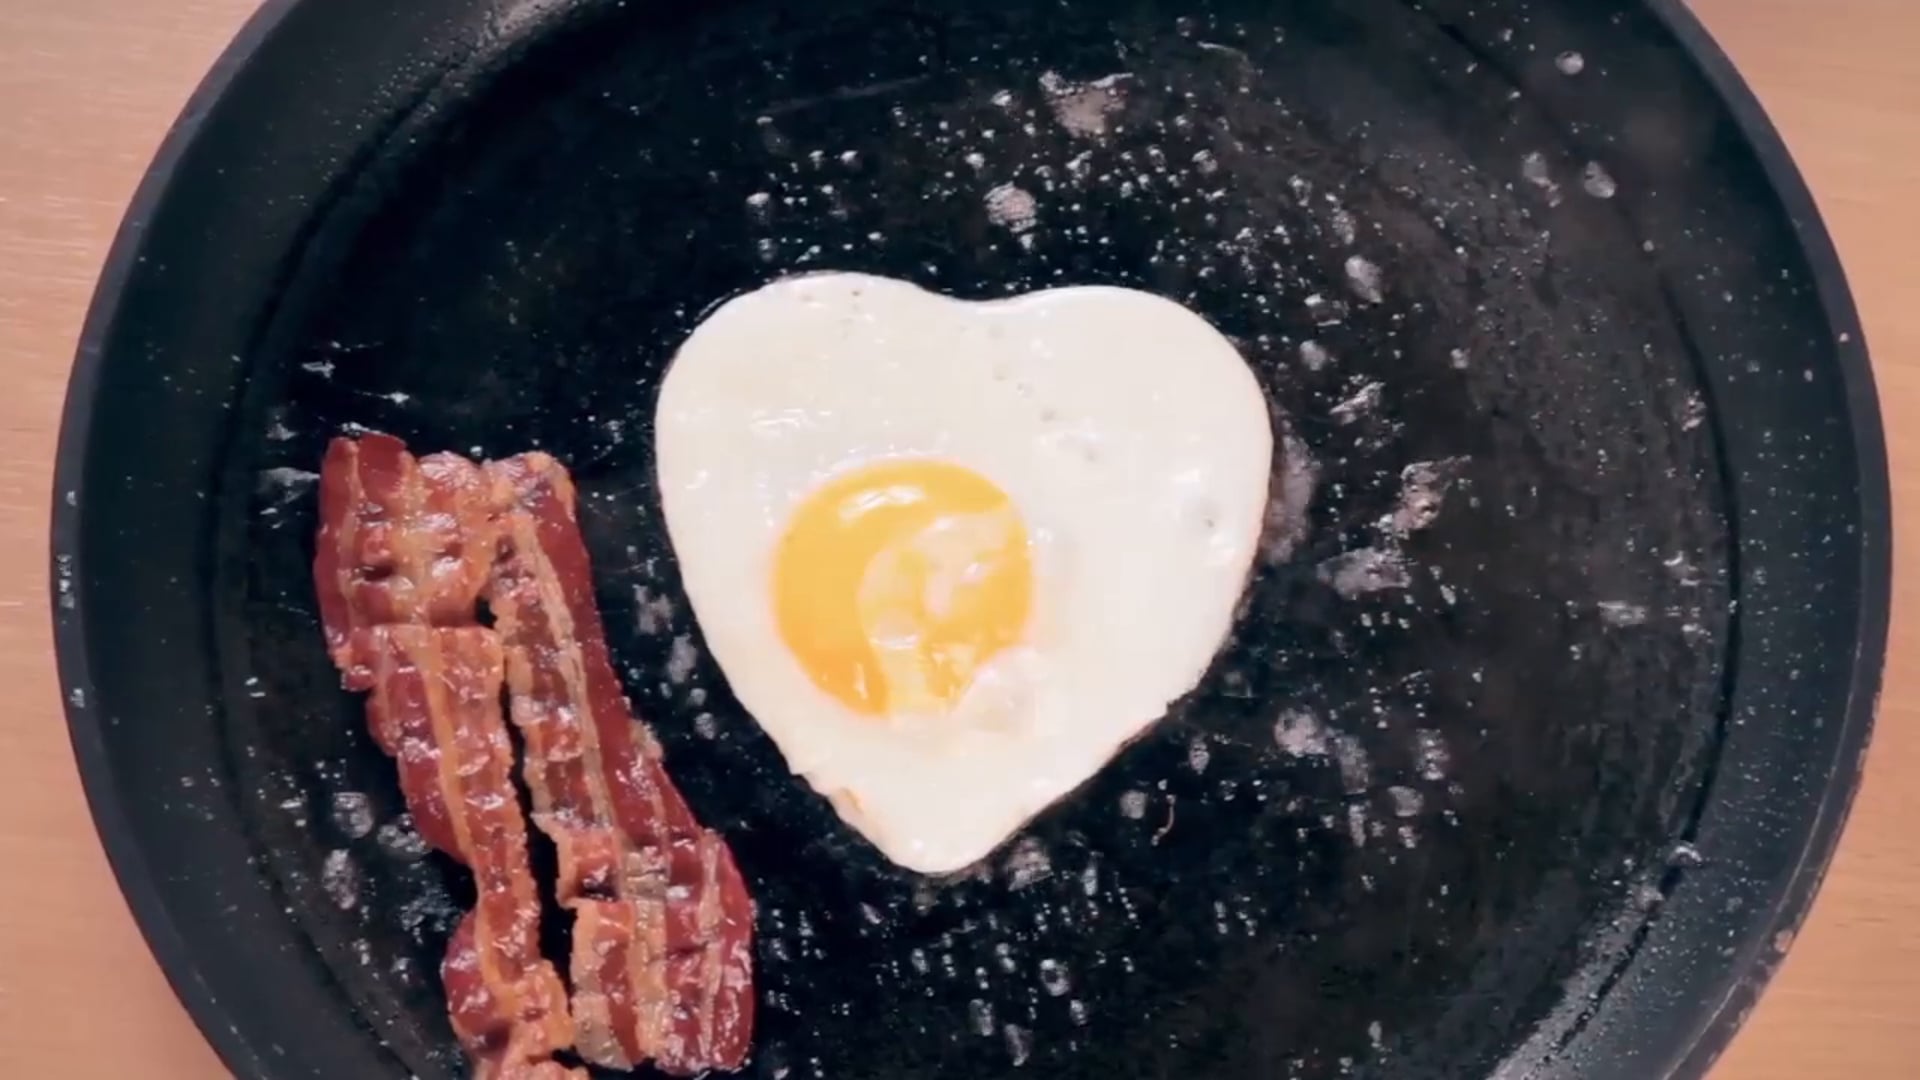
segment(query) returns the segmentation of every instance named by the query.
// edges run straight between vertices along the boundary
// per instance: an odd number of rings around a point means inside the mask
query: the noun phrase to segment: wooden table
[[[0,576],[0,948],[0,1076],[201,1080],[222,1071],[157,971],[111,879],[80,794],[53,679],[45,575],[45,526],[57,417],[80,319],[125,202],[186,95],[253,6],[253,0],[0,0],[0,375],[0,549],[10,554]],[[1912,0],[1696,0],[1696,7],[1754,84],[1807,174],[1848,267],[1875,359],[1889,431],[1902,568],[1886,687],[1866,785],[1821,900],[1773,987],[1716,1072],[1714,1080],[1912,1080],[1920,1071],[1920,785],[1908,775],[1920,768],[1920,392],[1920,81],[1911,59],[1920,48],[1920,4]]]

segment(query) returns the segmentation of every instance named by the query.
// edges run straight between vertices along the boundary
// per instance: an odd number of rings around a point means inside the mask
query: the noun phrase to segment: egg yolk
[[[965,468],[935,460],[903,459],[864,466],[836,476],[807,496],[794,511],[778,548],[772,573],[778,631],[814,683],[854,711],[871,716],[942,711],[965,693],[980,668],[1024,633],[1031,605],[1032,572],[1026,528],[1008,496],[990,481]]]

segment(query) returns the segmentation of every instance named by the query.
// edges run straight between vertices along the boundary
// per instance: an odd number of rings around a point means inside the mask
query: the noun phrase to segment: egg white
[[[886,277],[832,273],[782,279],[718,307],[685,342],[663,381],[655,424],[663,512],[688,597],[710,650],[740,701],[775,741],[789,764],[894,863],[925,873],[953,872],[981,859],[1039,811],[1084,782],[1198,682],[1227,633],[1260,538],[1274,441],[1265,399],[1247,364],[1220,333],[1185,307],[1147,293],[1111,287],[1068,287],[992,302],[959,302]],[[817,688],[779,637],[770,587],[774,552],[799,501],[838,471],[892,457],[927,457],[971,468],[1007,492],[1026,522],[1034,553],[1033,615],[1024,642],[999,654],[947,716],[862,716]]]

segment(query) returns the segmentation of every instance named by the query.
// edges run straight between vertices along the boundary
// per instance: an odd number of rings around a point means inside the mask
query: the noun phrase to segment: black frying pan
[[[466,879],[413,842],[391,776],[321,649],[307,571],[315,513],[307,481],[328,435],[360,423],[432,448],[554,451],[575,468],[616,656],[693,804],[730,837],[759,902],[760,1077],[1645,1077],[1703,1073],[1790,942],[1834,845],[1863,754],[1884,644],[1890,540],[1885,465],[1865,349],[1836,259],[1780,144],[1727,64],[1676,3],[1479,0],[707,3],[303,0],[268,3],[198,94],[135,201],[87,326],[62,437],[54,531],[58,638],[74,739],[98,823],[133,908],[180,994],[235,1073],[280,1079],[457,1075],[434,968]],[[1239,342],[1287,434],[1275,487],[1300,531],[1271,536],[1235,634],[1202,685],[1145,738],[973,875],[932,884],[887,866],[787,771],[709,665],[682,686],[659,677],[673,635],[698,633],[685,608],[636,610],[678,586],[654,497],[649,418],[662,365],[711,304],[780,275],[816,267],[876,271],[969,297],[1068,283],[1121,283],[1181,299]],[[1037,197],[1038,224],[1021,235],[990,220],[985,192],[1008,182]],[[1405,538],[1382,522],[1419,502],[1422,483],[1440,501]]]

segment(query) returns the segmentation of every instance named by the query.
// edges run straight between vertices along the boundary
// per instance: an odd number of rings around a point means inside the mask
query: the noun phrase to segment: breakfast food
[[[573,487],[565,469],[537,452],[487,465],[502,503],[499,555],[486,596],[505,650],[511,717],[526,743],[525,780],[533,798],[533,820],[554,842],[558,857],[557,898],[575,914],[571,967],[579,1051],[586,1060],[611,1068],[629,1068],[649,1060],[661,1071],[685,1075],[742,1065],[749,1049],[753,1016],[750,900],[731,854],[717,833],[700,828],[662,768],[660,747],[634,717],[611,665],[593,595],[588,556],[576,523]]]
[[[584,1072],[555,1063],[553,1054],[572,1045],[574,1034],[564,987],[538,949],[541,902],[528,865],[526,826],[511,784],[512,752],[499,704],[505,669],[500,641],[474,617],[479,589],[487,581],[491,528],[482,472],[471,463],[446,454],[416,460],[396,439],[374,436],[333,442],[322,469],[315,577],[329,650],[349,689],[368,692],[368,723],[377,742],[396,762],[407,803],[425,840],[473,870],[478,897],[452,937],[442,967],[453,1026],[480,1080],[584,1080]]]
[[[986,855],[1033,815],[1083,782],[1198,682],[1229,629],[1263,525],[1274,442],[1264,397],[1241,356],[1212,326],[1176,303],[1123,288],[1067,288],[979,304],[947,299],[898,281],[851,273],[785,278],[721,306],[688,338],[665,377],[656,412],[657,461],[665,520],[701,632],[735,693],[801,774],[890,860],[927,874],[959,870]]]
[[[371,434],[332,443],[321,472],[321,527],[314,566],[328,646],[348,688],[371,692],[368,715],[377,740],[399,764],[403,791],[425,839],[473,869],[480,899],[451,942],[443,970],[454,1026],[481,1080],[583,1080],[585,1073],[553,1061],[555,1052],[574,1047],[591,1063],[625,1069],[648,1062],[668,1073],[686,1075],[744,1064],[752,1030],[751,903],[731,854],[717,834],[700,827],[662,769],[659,746],[633,715],[608,661],[566,471],[543,454],[480,465],[448,453],[416,459],[393,437]],[[540,899],[528,867],[525,820],[510,778],[513,755],[500,705],[503,686],[527,746],[525,772],[537,825],[554,840],[560,861],[556,895],[574,913],[571,1008],[558,976],[538,952]],[[480,625],[481,602],[493,611],[495,626]]]

